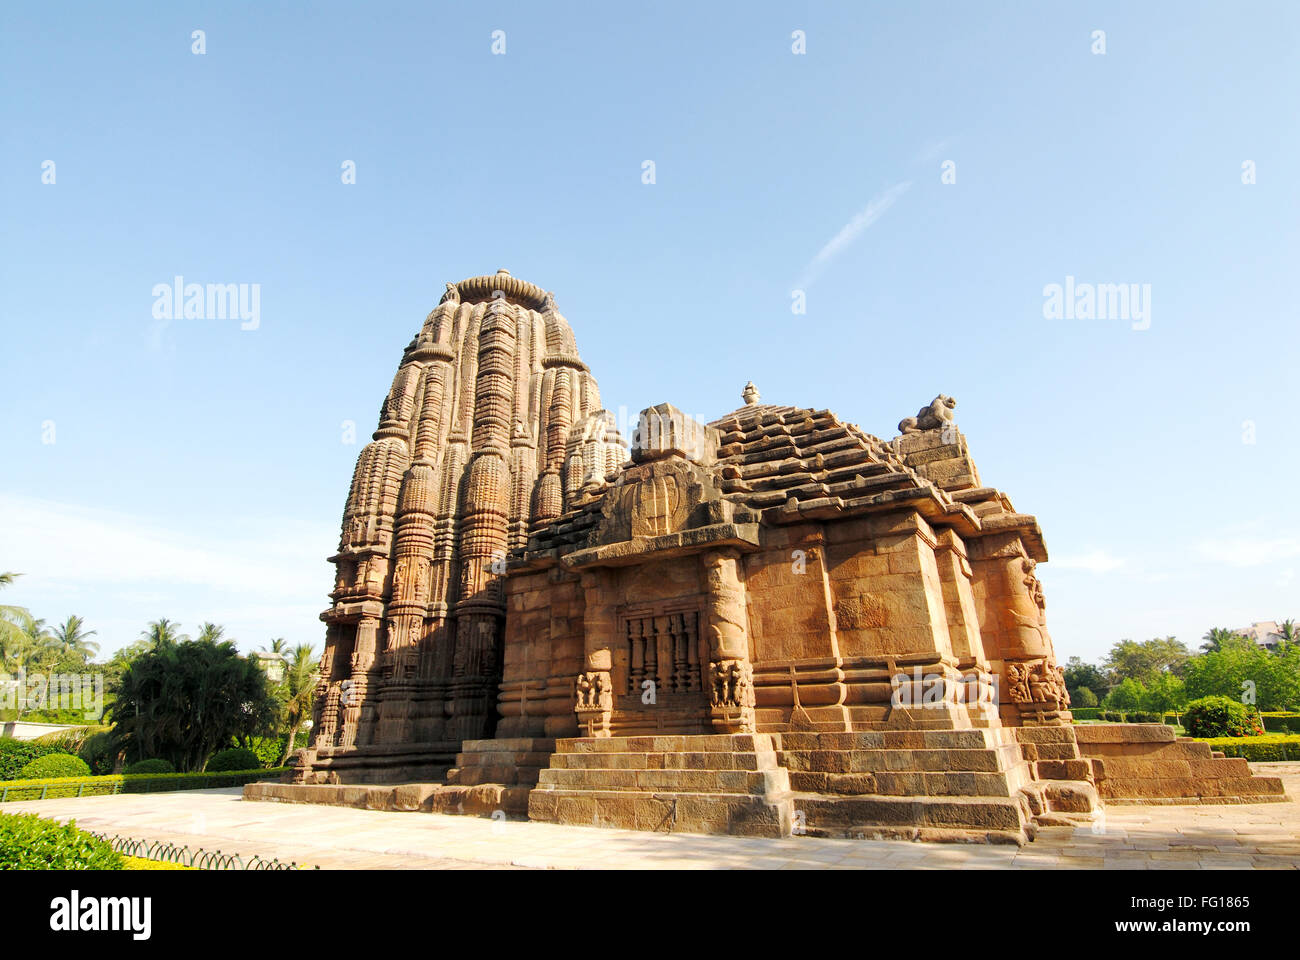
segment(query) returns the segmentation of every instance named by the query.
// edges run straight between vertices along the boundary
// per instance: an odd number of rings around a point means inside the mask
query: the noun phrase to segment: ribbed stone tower
[[[525,546],[531,526],[558,518],[581,486],[620,465],[627,456],[610,414],[602,410],[596,381],[579,357],[571,329],[550,294],[503,271],[451,284],[403,355],[372,440],[359,456],[345,510],[331,608],[321,615],[328,629],[317,691],[312,746],[302,758],[298,776],[342,782],[372,782],[438,776],[449,766],[462,740],[493,736],[503,658],[504,581],[506,553]]]

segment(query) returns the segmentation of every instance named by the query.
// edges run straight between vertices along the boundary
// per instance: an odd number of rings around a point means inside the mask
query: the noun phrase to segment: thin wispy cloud
[[[800,289],[807,289],[830,263],[854,242],[884,214],[913,184],[910,180],[896,184],[876,196],[843,227],[830,241],[825,244],[804,270],[798,285]]]
[[[916,162],[926,163],[934,161],[953,144],[955,138],[949,137],[928,142],[916,156]]]

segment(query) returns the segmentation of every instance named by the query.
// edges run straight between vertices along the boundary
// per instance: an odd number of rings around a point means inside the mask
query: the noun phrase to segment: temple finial
[[[752,381],[748,381],[742,393],[742,397],[744,401],[745,405],[756,405],[761,398],[759,392]]]

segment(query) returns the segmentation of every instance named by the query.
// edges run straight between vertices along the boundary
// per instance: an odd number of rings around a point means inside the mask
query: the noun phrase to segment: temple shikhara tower
[[[736,409],[704,423],[665,402],[645,409],[625,445],[552,295],[503,271],[448,286],[403,355],[372,441],[360,454],[344,512],[310,747],[299,754],[291,783],[249,785],[247,797],[512,816],[568,823],[760,835],[809,834],[1023,841],[1050,818],[1090,812],[1104,802],[1242,802],[1282,799],[1281,784],[1156,724],[1074,725],[1035,570],[1048,556],[1038,522],[981,480],[947,396],[939,395],[884,441],[824,410],[764,402],[751,382]]]

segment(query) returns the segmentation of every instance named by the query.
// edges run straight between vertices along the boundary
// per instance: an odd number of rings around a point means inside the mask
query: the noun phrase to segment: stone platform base
[[[1024,844],[1042,826],[1084,821],[1103,804],[1237,804],[1288,800],[1278,777],[1253,775],[1246,760],[1226,758],[1160,724],[873,730],[853,733],[809,731],[763,734],[631,736],[603,738],[478,740],[464,742],[444,781],[389,784],[248,784],[244,799],[341,805],[371,809],[528,818],[555,823],[672,832],[780,837],[788,835]]]
[[[455,757],[455,765],[446,771],[445,782],[423,782],[392,784],[298,784],[256,783],[244,791],[244,799],[337,805],[389,811],[412,811],[521,818],[527,818],[529,789],[537,782],[540,769],[546,765],[555,746],[553,739],[518,738],[509,739],[464,741]]]
[[[1207,744],[1187,738],[1178,738],[1169,726],[1159,723],[1140,724],[1092,724],[1063,727],[1019,728],[1017,732],[1027,759],[1033,762],[1038,779],[1086,779],[1096,785],[1097,793],[1105,803],[1136,803],[1159,804],[1186,803],[1213,804],[1287,801],[1280,778],[1252,775],[1248,761],[1214,753]]]
[[[245,785],[243,800],[319,804],[398,812],[417,812],[485,816],[504,816],[509,819],[527,818],[529,787],[488,784],[464,787],[433,783],[365,785],[317,784],[289,784],[261,782]]]

